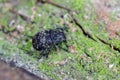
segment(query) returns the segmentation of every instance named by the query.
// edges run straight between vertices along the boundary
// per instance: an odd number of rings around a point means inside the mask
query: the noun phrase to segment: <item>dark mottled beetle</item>
[[[58,29],[53,29],[47,30],[40,32],[39,32],[36,34],[35,35],[32,40],[32,43],[34,48],[39,51],[46,51],[57,45],[58,45],[63,42],[67,43],[66,42],[66,36],[65,36],[63,28],[56,28]]]

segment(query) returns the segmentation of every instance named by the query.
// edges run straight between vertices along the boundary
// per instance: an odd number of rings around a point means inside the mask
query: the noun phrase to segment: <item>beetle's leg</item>
[[[39,60],[41,57],[45,57],[48,58],[48,55],[50,51],[48,48],[48,50],[46,49],[44,50],[42,50],[38,53],[40,54],[38,58]]]
[[[58,45],[59,48],[67,52],[71,52],[68,50],[68,47],[67,49],[62,47],[60,46],[62,45]]]
[[[67,49],[69,48],[69,47],[66,40],[65,39],[64,43]]]

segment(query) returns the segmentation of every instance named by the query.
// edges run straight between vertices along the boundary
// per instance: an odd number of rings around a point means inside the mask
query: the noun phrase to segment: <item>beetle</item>
[[[33,36],[32,41],[33,48],[39,51],[41,51],[41,55],[43,53],[47,53],[47,50],[49,53],[49,50],[56,46],[57,46],[65,50],[65,51],[69,51],[68,50],[61,47],[60,45],[61,43],[65,43],[66,47],[68,47],[67,44],[66,36],[64,32],[64,28],[57,28],[55,29],[51,29],[43,31],[37,33]]]

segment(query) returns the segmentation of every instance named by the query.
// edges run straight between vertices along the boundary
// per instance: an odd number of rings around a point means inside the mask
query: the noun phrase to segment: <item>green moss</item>
[[[59,22],[61,22],[60,16],[56,16],[60,14],[65,15],[67,15],[67,11],[63,10],[47,4],[37,6],[33,0],[28,1],[26,0],[21,1],[19,4],[16,8],[16,10],[20,10],[24,9],[23,12],[25,9],[27,16],[31,16],[33,12],[32,12],[31,8],[36,6],[37,11],[34,19],[35,23],[34,24],[30,24],[19,17],[17,17],[17,23],[14,24],[17,25],[23,25],[25,30],[19,34],[20,38],[14,40],[17,42],[6,40],[6,37],[9,37],[1,31],[0,34],[2,38],[0,41],[0,52],[4,52],[3,57],[5,58],[13,54],[19,54],[23,58],[25,63],[27,63],[27,61],[37,61],[36,67],[49,77],[56,80],[60,80],[66,77],[79,80],[80,79],[84,80],[88,78],[97,80],[108,80],[112,79],[116,77],[116,79],[115,80],[119,79],[120,67],[119,68],[120,62],[120,56],[119,52],[113,50],[108,46],[102,43],[97,40],[96,35],[114,45],[120,48],[120,41],[116,39],[110,40],[108,40],[108,33],[105,32],[105,27],[103,23],[97,24],[94,23],[96,16],[93,6],[88,0],[53,0],[57,3],[66,7],[68,7],[78,12],[78,14],[74,14],[74,15],[85,30],[92,34],[97,41],[97,42],[94,41],[83,35],[81,31],[78,27],[78,26],[73,23],[73,27],[77,28],[76,32],[71,32],[69,29],[69,32],[66,32],[67,37],[69,46],[74,46],[77,53],[76,54],[72,53],[65,52],[64,50],[60,49],[56,50],[52,50],[49,54],[48,58],[43,58],[43,61],[40,62],[42,59],[38,60],[39,54],[39,52],[35,51],[32,47],[32,43],[31,39],[27,36],[32,36],[38,32],[47,29],[51,29],[55,28],[55,25],[65,26]],[[0,18],[0,25],[1,25],[5,26],[5,30],[7,31],[11,31],[13,30],[15,26],[11,27],[8,27],[9,21],[10,20],[14,18],[12,18],[13,14],[10,18],[11,13],[9,13],[7,9],[5,10],[1,9],[2,13],[3,13],[7,12],[4,18]],[[62,66],[60,66],[56,64],[51,64],[57,61],[59,62],[64,60],[67,59],[67,62]],[[71,21],[71,19],[68,15],[64,20]],[[113,65],[113,68],[109,68],[110,65]],[[83,18],[88,15],[88,19]],[[63,44],[62,47],[66,47]],[[63,74],[62,74],[58,72],[63,72]],[[55,16],[54,14],[58,13]],[[90,10],[89,12],[87,11]]]

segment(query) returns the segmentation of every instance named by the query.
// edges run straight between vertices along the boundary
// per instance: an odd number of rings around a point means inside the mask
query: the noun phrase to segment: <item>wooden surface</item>
[[[13,66],[12,66],[8,64],[3,61],[0,60],[0,80],[43,80],[38,77],[30,73],[23,69]]]

